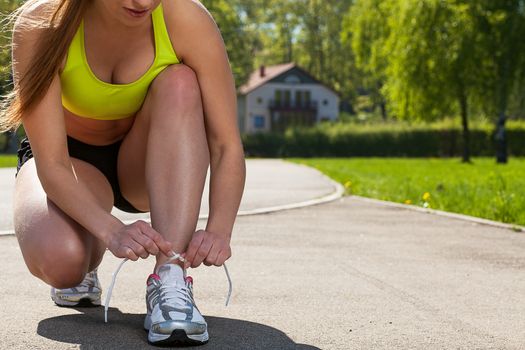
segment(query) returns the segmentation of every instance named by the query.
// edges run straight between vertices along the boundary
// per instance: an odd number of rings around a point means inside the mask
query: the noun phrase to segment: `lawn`
[[[442,159],[372,158],[292,158],[288,160],[314,167],[345,186],[347,194],[352,194],[468,215],[525,226],[525,158],[511,158],[507,165],[498,165],[493,158],[474,158],[472,164],[462,164],[459,159]]]
[[[0,168],[11,167],[16,167],[17,165],[17,156],[15,155],[0,155]]]

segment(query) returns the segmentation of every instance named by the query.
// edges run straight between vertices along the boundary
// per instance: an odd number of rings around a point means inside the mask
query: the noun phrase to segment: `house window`
[[[264,103],[263,102],[263,99],[260,97],[257,98],[257,103],[260,104]]]
[[[305,91],[304,92],[304,99],[306,104],[309,104],[311,100],[311,91],[307,90]]]
[[[264,128],[265,126],[265,120],[264,116],[259,115],[255,115],[254,118],[254,127],[257,128]]]
[[[274,103],[275,107],[290,107],[291,105],[291,90],[275,90],[275,97],[274,95],[275,100]]]
[[[323,105],[326,105],[324,106],[328,105],[329,101],[326,99],[323,100]]]
[[[287,107],[291,105],[291,91],[289,90],[284,90],[283,93],[284,93],[283,100],[283,105]]]
[[[282,95],[282,94],[281,90],[275,90],[275,97],[274,95],[275,102],[275,106],[277,106],[277,107],[281,105]]]

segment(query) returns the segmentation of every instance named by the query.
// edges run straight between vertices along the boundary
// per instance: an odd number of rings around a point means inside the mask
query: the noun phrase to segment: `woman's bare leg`
[[[209,153],[205,129],[200,89],[195,73],[188,67],[182,64],[167,67],[155,80],[151,86],[144,104],[136,117],[135,123],[123,142],[119,156],[119,180],[124,197],[139,209],[151,211],[152,226],[168,240],[172,242],[174,251],[184,252],[196,228],[209,160]],[[157,266],[166,261],[166,256],[158,256]]]
[[[16,180],[14,204],[14,218],[15,232],[25,261],[31,273],[57,289],[73,287],[81,283],[86,273],[96,268],[101,262],[105,249],[104,244],[69,217],[48,198],[41,185],[37,175],[34,159],[30,159],[22,166]],[[85,182],[96,196],[103,207],[110,211],[113,205],[113,197],[111,188],[104,175],[93,166],[83,161],[72,158],[72,162],[79,180]]]

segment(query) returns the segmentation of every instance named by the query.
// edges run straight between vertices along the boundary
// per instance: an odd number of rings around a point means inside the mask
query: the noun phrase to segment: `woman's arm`
[[[208,144],[210,152],[210,171],[209,218],[205,229],[213,235],[226,238],[229,242],[235,220],[243,193],[246,173],[243,148],[237,122],[237,106],[235,84],[224,43],[218,27],[210,14],[197,0],[176,1],[171,13],[184,15],[173,15],[168,17],[171,36],[177,44],[177,53],[184,63],[193,69],[197,76],[201,91]],[[188,247],[187,256],[194,267],[205,261],[207,254],[201,259],[204,252],[196,253],[204,244],[197,245],[203,240],[198,234]],[[225,252],[218,261],[206,261],[210,264],[221,265],[228,257]],[[213,251],[209,255],[214,256]]]
[[[125,240],[122,233],[130,228],[108,212],[83,182],[77,177],[68,153],[66,131],[61,96],[61,87],[58,73],[53,79],[50,87],[41,101],[23,116],[22,120],[25,131],[30,141],[39,179],[49,199],[69,216],[106,244],[114,254],[120,257],[126,257],[136,260],[138,256],[144,255],[144,249],[138,247],[128,240],[128,244],[123,243]],[[42,7],[32,8],[30,13],[24,13],[15,25],[13,36],[13,74],[15,84],[19,84],[20,79],[26,71],[30,63],[33,54],[38,48],[38,42],[42,31],[31,26],[31,18],[41,15]],[[137,236],[137,229],[148,233],[157,242],[158,238],[151,229],[146,228],[144,223],[134,225],[131,229]],[[152,251],[159,251],[151,247]]]

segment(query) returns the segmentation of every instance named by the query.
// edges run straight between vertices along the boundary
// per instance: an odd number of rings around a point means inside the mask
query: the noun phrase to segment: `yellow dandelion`
[[[406,199],[404,203],[409,205],[413,203],[412,202],[410,199],[407,199],[407,201]]]
[[[425,192],[422,197],[424,201],[429,201],[431,196],[429,192]]]
[[[345,188],[350,188],[352,184],[352,182],[350,181],[348,181],[344,184]]]

